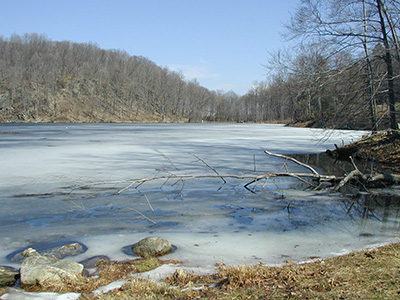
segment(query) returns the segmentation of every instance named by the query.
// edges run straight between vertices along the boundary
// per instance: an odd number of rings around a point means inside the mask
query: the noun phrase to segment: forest
[[[289,50],[282,49],[273,53],[266,53],[265,69],[269,72],[265,81],[255,83],[245,95],[238,95],[231,91],[211,91],[203,87],[195,80],[187,81],[181,73],[157,65],[145,57],[131,55],[121,50],[105,50],[93,43],[77,43],[70,41],[53,41],[38,33],[0,37],[0,122],[241,122],[279,122],[326,128],[365,129],[374,131],[387,128],[398,128],[398,117],[400,86],[400,44],[398,36],[400,23],[400,0],[301,0],[285,28],[284,36],[290,44]]]

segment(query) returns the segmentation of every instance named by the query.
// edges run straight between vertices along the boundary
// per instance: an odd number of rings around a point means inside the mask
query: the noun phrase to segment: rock
[[[32,256],[35,256],[40,255],[36,250],[32,248],[29,248],[27,249],[22,252],[21,251],[21,255],[25,258]]]
[[[57,248],[51,249],[51,251],[49,253],[60,259],[64,258],[68,256],[75,256],[79,254],[84,253],[86,250],[82,244],[78,243],[70,243],[72,244],[64,245],[62,246]]]
[[[16,282],[19,277],[19,272],[14,270],[10,268],[4,267],[0,267],[0,287],[13,286],[14,286]]]
[[[18,250],[6,256],[13,262],[21,262],[25,259],[23,252],[29,249],[33,249],[38,252],[38,254],[44,255],[45,254],[49,254],[57,258],[62,259],[68,256],[75,256],[85,252],[88,248],[86,246],[78,242],[73,242],[68,244],[56,243],[52,243],[38,244],[32,247],[34,248],[22,249]]]
[[[137,255],[144,257],[161,256],[169,253],[172,251],[172,247],[171,243],[167,240],[162,238],[154,237],[148,237],[144,239],[143,239],[132,246],[132,251]]]
[[[98,255],[98,256],[91,257],[79,262],[81,264],[86,268],[95,268],[97,264],[101,261],[111,262],[109,261],[111,261],[109,257],[107,256],[102,255]]]
[[[73,281],[77,279],[77,274],[82,274],[84,268],[81,264],[74,262],[60,260],[54,257],[37,254],[33,253],[33,255],[28,256],[23,262],[20,269],[21,283],[23,285],[33,285],[45,282],[49,283],[53,283],[63,281]]]
[[[180,269],[178,269],[174,272],[172,276],[173,276],[173,278],[177,281],[183,282],[188,276],[188,274],[183,270],[179,268]]]

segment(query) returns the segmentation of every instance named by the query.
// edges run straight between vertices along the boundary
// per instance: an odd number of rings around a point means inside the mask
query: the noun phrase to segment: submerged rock
[[[33,249],[29,249],[29,251],[22,252],[27,256],[23,262],[20,270],[21,284],[26,285],[34,285],[38,283],[53,283],[68,280],[72,281],[76,280],[78,274],[82,274],[84,267],[80,264],[75,262],[65,261],[49,256],[40,255]]]
[[[144,239],[143,239],[136,243],[132,246],[132,252],[142,257],[148,257],[161,256],[169,253],[172,251],[172,247],[171,243],[167,240],[162,238],[156,237],[148,237]]]
[[[0,267],[0,287],[13,286],[14,286],[16,282],[19,277],[19,272],[7,267]]]

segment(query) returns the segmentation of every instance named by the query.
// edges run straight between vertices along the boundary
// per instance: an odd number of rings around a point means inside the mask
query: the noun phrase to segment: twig
[[[152,211],[154,212],[154,210],[146,194],[144,194],[145,199],[146,199],[149,206]]]
[[[158,224],[156,222],[149,218],[144,215],[144,214],[137,210],[132,208],[132,210],[136,212],[142,216],[142,217],[151,222],[154,224]]]
[[[175,170],[179,170],[179,168],[177,168],[171,160],[170,158],[160,151],[161,150],[155,149],[157,150],[153,150],[158,153],[162,156],[162,157],[166,159]]]
[[[349,156],[350,159],[353,166],[355,170],[359,171],[358,167],[357,166],[354,161],[353,157],[351,156]]]
[[[192,154],[192,155],[203,163],[208,167],[215,173],[220,176],[220,178],[224,181],[222,182],[226,183],[226,181],[215,169],[202,159],[198,156],[196,154]]]
[[[119,194],[127,190],[133,186],[138,182],[141,182],[139,181],[134,181],[129,184],[129,185],[117,192],[117,194]]]

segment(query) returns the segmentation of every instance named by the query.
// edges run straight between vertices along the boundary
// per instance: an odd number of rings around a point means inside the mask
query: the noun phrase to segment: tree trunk
[[[388,94],[388,102],[390,118],[390,125],[391,129],[397,129],[396,115],[395,106],[395,98],[394,83],[393,66],[390,48],[386,31],[385,21],[384,20],[382,7],[383,5],[381,0],[377,0],[377,5],[380,19],[383,41],[385,49],[385,57],[384,59],[386,64],[387,70]]]
[[[369,93],[369,101],[371,120],[371,130],[373,133],[377,131],[377,121],[376,104],[375,93],[373,83],[373,71],[370,58],[367,40],[368,27],[367,18],[367,14],[366,10],[365,1],[363,1],[364,21],[364,33],[363,46],[366,58],[368,76],[367,77],[367,82]]]

